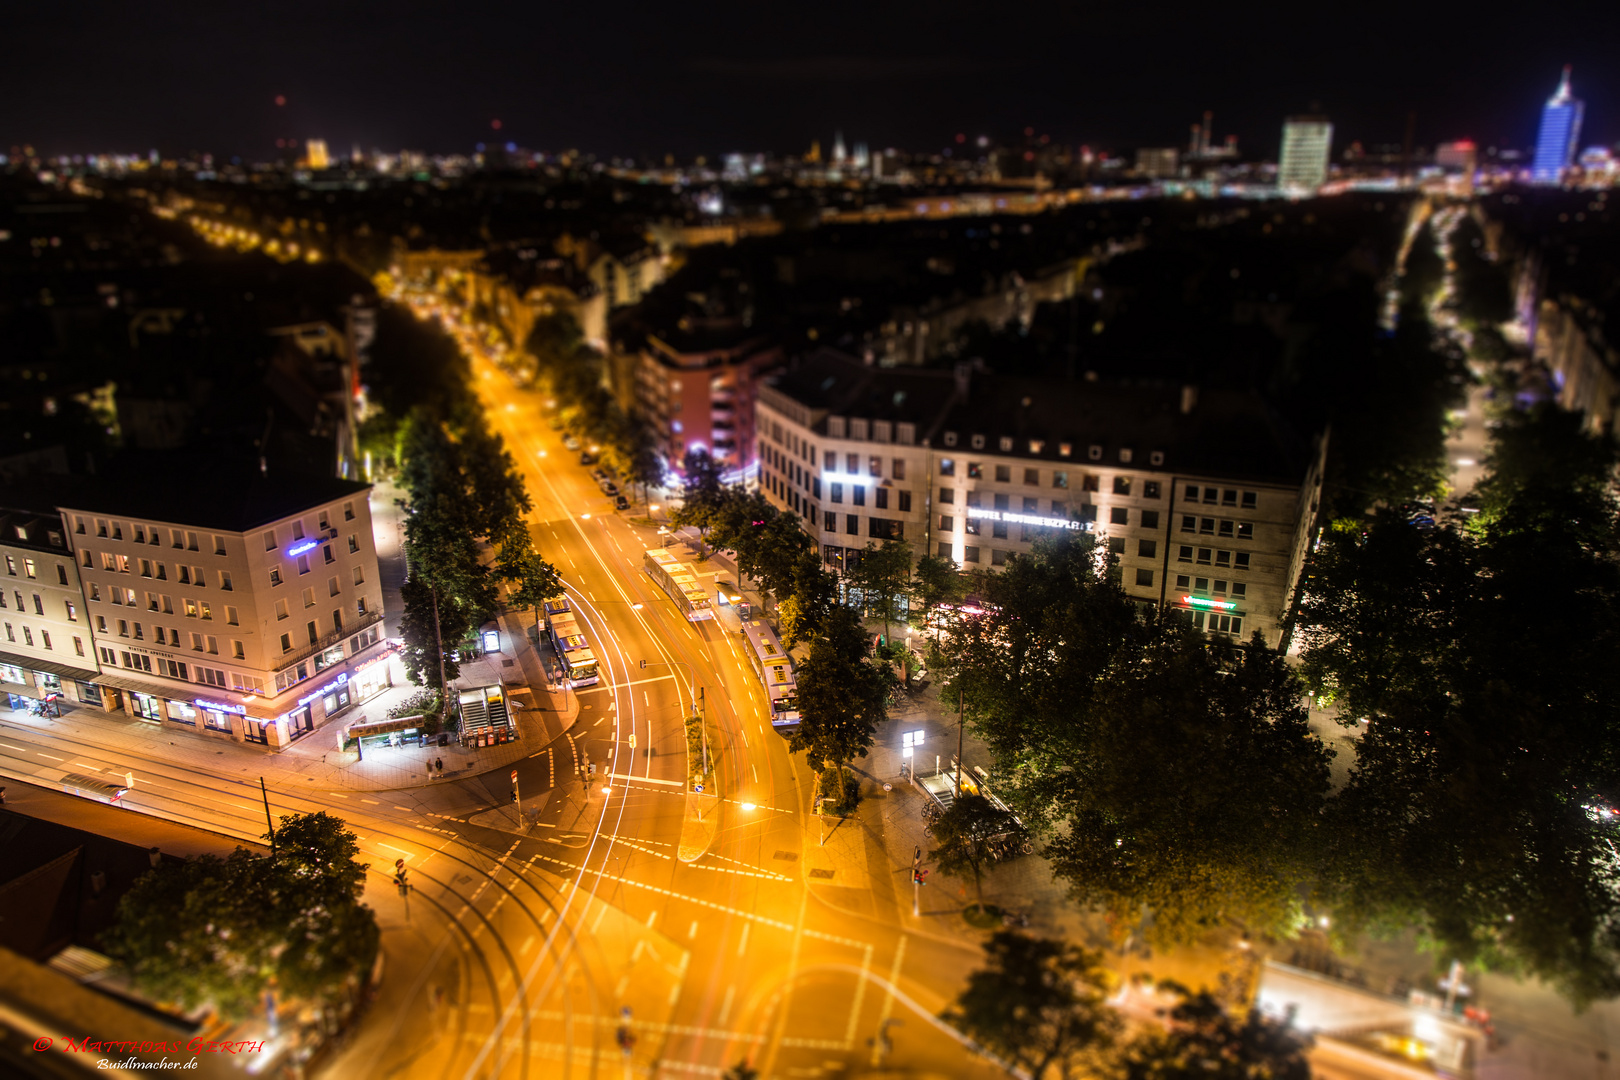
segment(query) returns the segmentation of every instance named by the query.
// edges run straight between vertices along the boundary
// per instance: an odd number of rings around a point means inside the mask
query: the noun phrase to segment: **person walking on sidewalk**
[[[434,777],[434,763],[433,759],[428,759],[426,766],[426,771],[427,775],[430,780]]]
[[[444,769],[442,758],[436,758],[434,761],[434,765],[441,777]]]

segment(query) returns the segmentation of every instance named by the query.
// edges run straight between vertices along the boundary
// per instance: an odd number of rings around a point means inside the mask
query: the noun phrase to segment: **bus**
[[[600,680],[597,659],[577,619],[570,600],[566,596],[560,595],[545,601],[543,605],[547,632],[560,665],[562,677],[573,687],[596,685]]]
[[[689,621],[697,621],[715,618],[710,596],[699,584],[696,574],[690,566],[677,560],[666,548],[654,548],[647,551],[644,558],[644,566],[649,575],[675,603]]]
[[[776,633],[761,618],[744,622],[745,650],[769,704],[768,719],[773,729],[783,735],[792,734],[800,725],[796,680],[791,659],[781,645]]]

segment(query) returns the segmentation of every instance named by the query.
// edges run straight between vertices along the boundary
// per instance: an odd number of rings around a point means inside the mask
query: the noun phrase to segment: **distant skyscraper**
[[[313,170],[323,170],[330,166],[329,152],[324,139],[309,139],[306,143],[306,159],[309,168]]]
[[[1278,173],[1278,188],[1284,191],[1297,194],[1313,193],[1326,181],[1333,133],[1332,124],[1324,117],[1303,116],[1289,118],[1285,121]]]
[[[1565,65],[1558,90],[1546,103],[1542,113],[1532,168],[1532,181],[1539,183],[1558,183],[1573,162],[1578,143],[1584,108],[1583,102],[1573,97],[1570,85],[1571,68]]]
[[[841,131],[837,131],[835,134],[832,163],[836,166],[844,163],[846,158],[845,145]]]

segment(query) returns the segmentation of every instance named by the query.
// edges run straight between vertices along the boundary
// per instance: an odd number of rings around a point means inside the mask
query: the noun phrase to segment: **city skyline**
[[[277,139],[324,139],[338,158],[354,147],[469,153],[481,140],[553,151],[574,147],[606,156],[718,155],[730,151],[802,152],[841,129],[848,141],[920,151],[945,148],[958,133],[1011,143],[1025,133],[1125,153],[1136,147],[1183,145],[1189,124],[1214,111],[1214,142],[1234,134],[1245,157],[1276,158],[1283,116],[1319,111],[1333,119],[1338,147],[1401,143],[1412,112],[1420,146],[1466,137],[1483,147],[1530,148],[1550,77],[1570,63],[1589,103],[1586,143],[1605,146],[1620,135],[1604,104],[1617,90],[1603,62],[1620,28],[1613,19],[1584,19],[1579,32],[1508,46],[1486,27],[1370,10],[1349,25],[1274,20],[1176,37],[1161,31],[1179,21],[1030,9],[1026,18],[983,24],[964,9],[863,16],[861,35],[847,34],[841,17],[714,10],[700,24],[671,24],[651,9],[610,24],[583,10],[546,13],[545,20],[491,8],[452,25],[407,9],[386,19],[295,8],[274,18],[231,11],[194,19],[105,8],[89,19],[41,12],[23,17],[19,38],[33,44],[0,78],[13,109],[0,120],[0,147],[31,145],[45,154],[157,149],[169,156],[198,151],[259,161],[275,155]],[[1438,56],[1429,44],[1438,34],[1448,43]]]

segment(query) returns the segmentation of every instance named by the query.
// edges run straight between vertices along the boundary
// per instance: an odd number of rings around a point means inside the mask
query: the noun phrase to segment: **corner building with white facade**
[[[1169,606],[1210,632],[1245,641],[1257,630],[1276,647],[1305,560],[1320,494],[1327,435],[1292,441],[1256,395],[1199,391],[1192,387],[1129,386],[1002,377],[958,365],[955,371],[874,368],[829,349],[802,358],[762,386],[757,409],[760,488],[774,504],[803,518],[826,563],[840,570],[884,538],[906,539],[916,555],[948,557],[964,569],[997,568],[1055,530],[1095,531],[1118,559],[1124,592],[1145,605]]]
[[[59,516],[54,510],[0,509],[0,689],[12,707],[26,706],[30,701],[52,701],[57,694],[69,701],[102,704],[94,680],[97,674],[95,644],[83,601],[75,556]]]
[[[85,614],[94,634],[101,706],[148,721],[274,748],[284,746],[391,685],[389,650],[383,632],[382,589],[373,538],[368,485],[329,478],[286,477],[186,495],[175,485],[134,483],[82,494],[60,509],[82,582]]]

